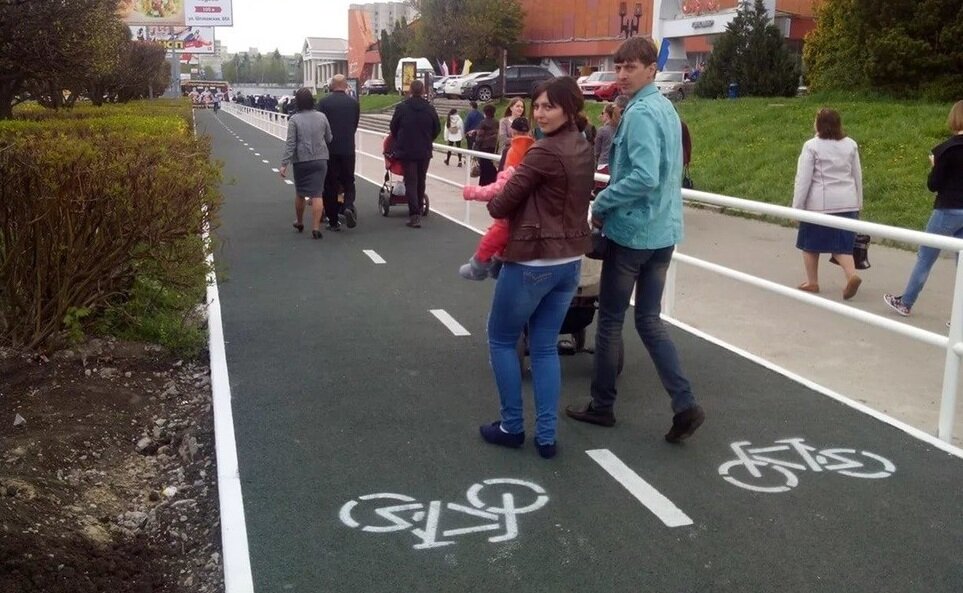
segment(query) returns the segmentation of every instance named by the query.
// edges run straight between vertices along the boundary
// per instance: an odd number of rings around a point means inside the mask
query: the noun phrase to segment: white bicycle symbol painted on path
[[[342,522],[349,527],[372,533],[386,533],[410,530],[421,542],[414,545],[414,549],[427,549],[450,545],[457,542],[449,538],[474,533],[492,531],[504,531],[500,534],[489,537],[488,542],[495,543],[512,540],[519,535],[517,516],[538,510],[550,500],[543,488],[531,482],[507,478],[495,478],[472,485],[466,492],[467,505],[436,500],[425,503],[405,495],[390,493],[366,494],[341,506],[339,516]],[[455,517],[464,523],[468,520],[477,524],[441,530],[442,511],[451,523]],[[483,491],[488,499],[501,495],[494,505],[487,504],[482,498]],[[526,505],[520,507],[515,495],[521,495]],[[477,525],[478,519],[486,522]],[[364,517],[363,522],[355,517]]]
[[[829,471],[856,478],[879,479],[888,477],[896,471],[895,465],[888,459],[867,451],[859,451],[849,448],[837,448],[819,449],[806,444],[803,438],[776,440],[777,445],[764,447],[750,447],[751,443],[747,441],[732,443],[731,447],[738,457],[719,466],[719,474],[727,481],[742,488],[758,492],[773,493],[786,492],[798,485],[799,481],[794,471],[810,470],[816,472]],[[791,452],[798,454],[802,462],[788,460],[772,454]]]

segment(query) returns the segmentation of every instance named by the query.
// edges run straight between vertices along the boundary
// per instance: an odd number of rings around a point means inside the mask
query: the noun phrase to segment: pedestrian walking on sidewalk
[[[425,194],[426,179],[433,148],[433,143],[440,131],[440,123],[436,111],[423,97],[424,83],[420,80],[413,80],[409,87],[409,98],[402,102],[396,107],[390,125],[390,130],[395,140],[392,151],[404,166],[404,180],[409,212],[409,221],[405,224],[412,228],[420,228],[423,205],[426,199]]]
[[[497,149],[498,129],[498,122],[494,119],[495,109],[494,105],[489,104],[484,106],[484,119],[474,131],[474,150],[487,153],[495,153]],[[495,182],[497,175],[497,168],[495,163],[489,159],[482,158],[478,160],[480,173],[478,185],[485,186]]]
[[[330,230],[340,231],[342,217],[349,228],[354,228],[357,223],[355,176],[355,137],[360,117],[360,107],[358,101],[347,94],[348,87],[347,80],[344,75],[338,74],[333,77],[330,83],[330,93],[318,102],[318,111],[326,115],[332,130],[333,139],[328,143],[329,158],[323,193],[324,207]],[[339,189],[343,192],[343,204],[338,201]]]
[[[858,219],[863,199],[863,187],[858,145],[844,133],[839,112],[824,107],[817,113],[814,125],[816,136],[805,143],[798,160],[792,207],[852,219]],[[799,222],[796,246],[802,253],[807,280],[797,287],[806,292],[819,293],[818,268],[820,254],[831,253],[844,272],[846,283],[841,296],[847,301],[855,296],[862,281],[856,272],[854,257],[855,232],[806,222]]]
[[[461,144],[464,135],[463,122],[456,109],[452,108],[449,112],[446,121],[444,135],[447,145],[461,148]],[[462,167],[462,161],[463,157],[461,153],[458,153],[458,167]],[[451,152],[448,152],[445,161],[446,166],[450,164]]]
[[[654,82],[657,69],[658,52],[651,40],[634,37],[623,42],[613,57],[619,85],[623,93],[631,97],[623,113],[610,152],[610,183],[597,196],[592,205],[592,223],[606,236],[600,284],[597,328],[590,403],[568,406],[565,413],[573,419],[604,426],[613,426],[619,356],[622,349],[622,329],[626,310],[634,292],[636,328],[671,399],[674,420],[665,440],[675,443],[687,438],[704,422],[705,414],[694,398],[689,381],[683,373],[677,351],[660,317],[665,279],[675,245],[683,239],[683,224],[681,186],[683,157],[680,120],[672,104],[659,91]]]
[[[478,109],[477,102],[473,101],[469,103],[470,109],[466,116],[464,125],[467,149],[471,150],[474,148],[475,136],[473,132],[477,128],[484,118],[484,116]]]
[[[306,200],[310,202],[312,209],[312,237],[317,240],[322,238],[320,226],[323,212],[322,191],[327,171],[328,149],[327,144],[333,137],[330,125],[325,115],[315,110],[312,92],[307,88],[300,88],[295,95],[296,113],[289,117],[285,147],[279,170],[280,177],[285,178],[289,164],[293,163],[295,192],[295,207],[296,219],[293,225],[298,232],[304,231],[303,218]]]
[[[948,140],[933,148],[930,155],[931,168],[927,181],[928,190],[936,194],[933,211],[926,226],[925,232],[959,238],[963,238],[963,101],[959,101],[952,106],[947,122],[952,135]],[[908,316],[925,284],[931,269],[940,254],[940,249],[920,245],[915,264],[902,295],[884,294],[884,301],[899,315]]]
[[[487,206],[492,218],[509,220],[509,240],[503,252],[504,264],[498,276],[487,326],[491,365],[499,393],[501,411],[499,420],[480,427],[481,436],[487,443],[516,448],[521,447],[525,440],[522,396],[521,368],[517,350],[518,342],[527,326],[536,414],[535,447],[543,458],[555,457],[558,407],[561,387],[561,376],[557,346],[558,333],[578,284],[582,256],[591,246],[587,214],[594,169],[592,147],[578,131],[577,122],[583,119],[584,100],[575,81],[567,76],[543,82],[534,92],[536,121],[547,137],[530,148],[503,189]]]

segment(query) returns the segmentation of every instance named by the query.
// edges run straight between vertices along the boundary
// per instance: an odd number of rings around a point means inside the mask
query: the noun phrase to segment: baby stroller
[[[390,133],[385,139],[383,145],[383,152],[386,170],[384,177],[384,182],[379,192],[379,208],[383,216],[388,217],[391,205],[408,205],[403,177],[404,171],[402,162],[393,156],[393,148],[394,138]],[[429,201],[426,193],[420,214],[426,217],[429,213]],[[401,180],[392,180],[392,175],[402,176]]]
[[[578,288],[572,300],[562,324],[558,346],[559,355],[574,355],[580,353],[594,354],[594,349],[586,346],[587,328],[594,320],[598,304],[602,262],[582,256],[581,270]],[[527,327],[519,340],[517,347],[521,368],[526,369],[525,358],[528,354]],[[621,374],[624,364],[624,347],[620,341],[617,372]]]

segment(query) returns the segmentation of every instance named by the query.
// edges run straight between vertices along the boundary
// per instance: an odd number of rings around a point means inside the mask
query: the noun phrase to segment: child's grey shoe
[[[490,265],[488,269],[488,275],[493,279],[497,280],[501,269],[504,263],[503,261],[496,257],[493,257]]]
[[[468,263],[461,266],[458,273],[465,279],[479,281],[485,280],[489,274],[489,265],[479,261],[473,256]]]

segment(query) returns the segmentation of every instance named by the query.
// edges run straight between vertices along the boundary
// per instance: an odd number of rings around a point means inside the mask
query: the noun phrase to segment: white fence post
[[[953,426],[956,407],[956,400],[961,359],[954,346],[963,339],[963,261],[958,256],[954,295],[951,313],[951,322],[948,337],[941,404],[938,426],[938,437],[948,443],[952,441]]]

